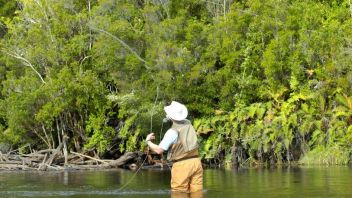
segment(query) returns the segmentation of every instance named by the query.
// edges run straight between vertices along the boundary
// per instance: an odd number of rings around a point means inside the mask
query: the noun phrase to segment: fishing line
[[[118,189],[118,191],[120,191],[129,185],[135,177],[139,172],[144,165],[146,161],[146,160],[148,157],[148,156],[147,154],[142,163],[137,170],[133,175],[123,186]],[[152,131],[153,123],[153,116],[156,105],[157,100],[159,95],[159,86],[157,86],[157,92],[153,107],[152,109],[150,121],[150,132]],[[162,132],[163,124],[162,122],[161,130]],[[150,149],[148,145],[148,154]]]
[[[126,187],[130,184],[137,174],[138,172],[139,174],[139,172],[143,166],[148,156],[146,154],[146,156],[142,163],[135,173],[134,174],[130,179],[129,181],[124,184],[126,185],[124,185],[117,190],[120,191]]]
[[[159,86],[157,86],[156,95],[156,96],[152,110],[151,114],[150,123],[150,132],[152,132],[153,122],[153,116],[156,105],[157,100],[159,95]]]

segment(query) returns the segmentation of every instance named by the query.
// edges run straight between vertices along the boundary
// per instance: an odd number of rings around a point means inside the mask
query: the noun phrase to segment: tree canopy
[[[143,150],[145,146],[143,139],[152,130],[161,138],[166,128],[161,121],[164,115],[163,106],[174,100],[184,103],[189,109],[189,118],[193,121],[201,140],[201,156],[208,162],[231,164],[278,163],[297,161],[308,163],[344,164],[350,161],[352,141],[352,8],[350,0],[320,0],[250,0],[246,1],[234,0],[161,0],[84,0],[79,1],[67,0],[0,1],[2,32],[0,38],[0,142],[11,144],[14,148],[55,148],[65,137],[69,138],[69,149],[76,151],[93,150],[102,155],[108,152],[118,154],[135,150]]]

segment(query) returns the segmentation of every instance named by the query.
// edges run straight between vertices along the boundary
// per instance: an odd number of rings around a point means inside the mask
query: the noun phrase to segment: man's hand
[[[150,149],[158,154],[161,154],[165,151],[162,148],[152,142],[153,141],[150,141],[155,139],[155,137],[154,133],[149,133],[151,134],[148,134],[145,140],[147,145],[148,145]]]
[[[146,142],[150,141],[155,139],[155,137],[154,133],[149,133],[151,134],[148,134],[146,138]]]

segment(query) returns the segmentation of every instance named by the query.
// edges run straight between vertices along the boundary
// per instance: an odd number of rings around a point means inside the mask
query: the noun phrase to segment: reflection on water
[[[1,196],[2,195],[8,195],[5,197],[12,196],[10,197],[16,196],[37,197],[49,197],[72,196],[74,195],[79,196],[86,197],[90,195],[112,196],[119,195],[168,195],[169,191],[165,190],[143,191],[127,191],[105,190],[97,191],[93,190],[84,192],[79,190],[73,191],[74,190],[68,191],[64,190],[60,191],[48,191],[42,190],[44,191],[12,191],[2,192]],[[187,196],[189,195],[184,195]]]
[[[203,191],[199,191],[199,192],[188,193],[174,192],[170,192],[171,196],[171,198],[203,198],[204,193]]]
[[[15,198],[20,197],[70,197],[77,198],[90,197],[94,198],[111,197],[124,197],[143,198],[148,197],[159,198],[205,198],[212,197],[230,198],[234,197],[247,198],[276,198],[289,197],[336,198],[351,197],[352,193],[351,182],[352,184],[352,177],[351,168],[347,167],[304,167],[302,168],[250,169],[218,170],[210,169],[204,171],[204,191],[199,193],[192,194],[176,193],[170,193],[169,187],[170,177],[170,172],[167,170],[162,171],[156,170],[144,170],[138,173],[136,177],[132,180],[131,179],[135,172],[124,170],[102,171],[76,171],[54,172],[0,172],[0,197],[11,197]],[[128,184],[124,189],[118,190],[127,183]]]

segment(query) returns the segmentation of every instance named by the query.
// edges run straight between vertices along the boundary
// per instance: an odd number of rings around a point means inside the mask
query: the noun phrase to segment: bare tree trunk
[[[47,140],[42,136],[34,129],[33,128],[33,132],[46,144],[49,149],[51,147],[49,142],[47,142]]]
[[[40,74],[38,70],[36,70],[32,63],[27,59],[17,53],[13,51],[6,51],[2,50],[3,52],[12,57],[17,59],[21,60],[21,61],[24,65],[29,67],[35,72],[42,82],[43,83],[45,84],[46,83],[43,78],[41,74]]]
[[[60,133],[60,129],[57,117],[56,119],[56,121],[57,133],[58,137],[59,145],[62,143]]]
[[[53,130],[51,130],[50,135],[52,143],[53,148],[55,148],[56,147],[55,142],[53,135]]]
[[[46,7],[45,9],[44,5],[41,4],[40,1],[36,0],[34,1],[37,3],[41,10],[43,14],[47,24],[46,25],[47,31],[52,42],[53,44],[55,41],[54,36],[52,34],[52,29],[51,29],[49,17],[46,11]]]
[[[90,27],[89,29],[89,50],[93,49],[92,48],[92,31]],[[90,0],[87,0],[88,6],[89,20],[91,19],[91,4]]]
[[[66,128],[67,118],[66,114],[59,116],[61,128],[61,132],[63,147],[64,158],[65,160],[64,165],[66,166],[68,163],[68,155],[67,142],[69,138],[68,137],[65,133]],[[65,117],[62,117],[63,116]],[[65,124],[64,122],[65,121]]]
[[[63,150],[65,162],[64,163],[65,167],[68,163],[68,157],[67,144],[67,140],[69,139],[64,132],[64,130],[62,130],[63,144]]]
[[[53,148],[51,144],[51,140],[50,140],[45,128],[43,124],[42,127],[42,128],[45,135],[45,137],[47,141],[49,148],[50,149],[52,149]]]
[[[73,138],[74,143],[76,151],[78,152],[82,152],[81,151],[80,141],[76,139],[79,139],[77,138]]]

